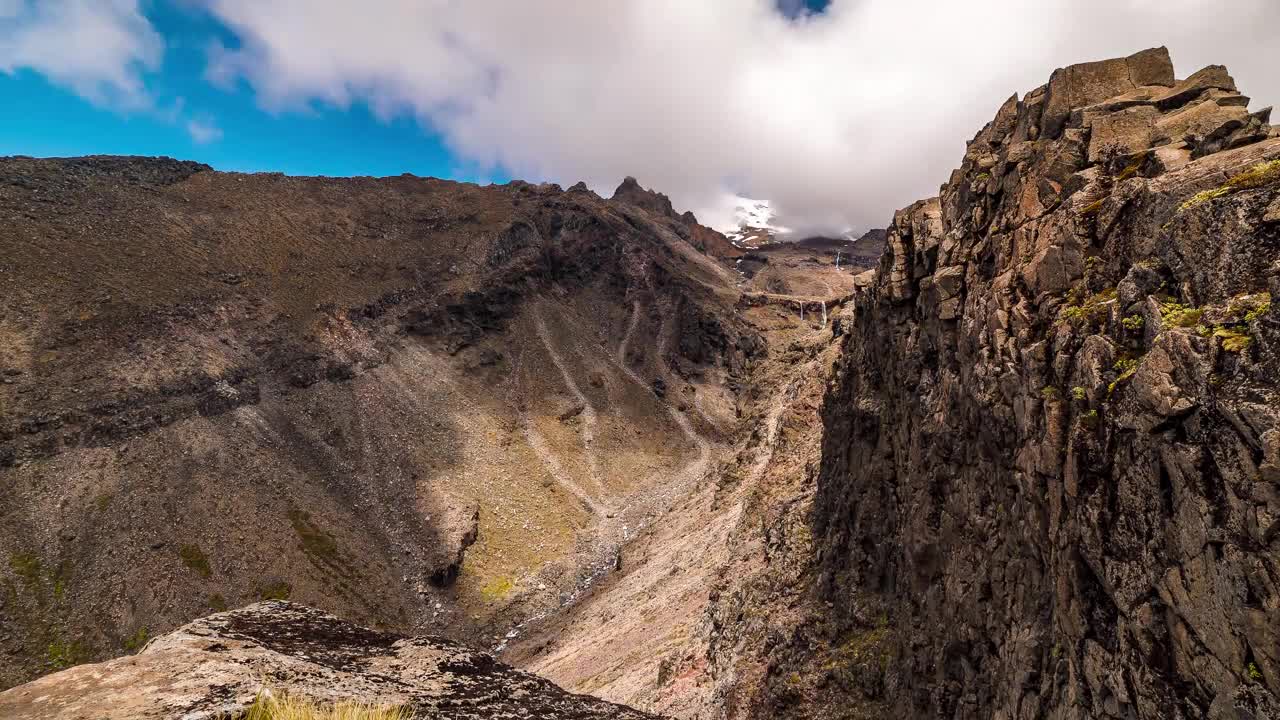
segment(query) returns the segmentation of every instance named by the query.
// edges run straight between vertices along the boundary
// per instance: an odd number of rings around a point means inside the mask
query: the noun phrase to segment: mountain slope
[[[427,628],[495,646],[522,619],[554,610],[612,566],[619,546],[654,517],[716,457],[735,422],[734,384],[764,351],[763,340],[735,317],[737,275],[687,244],[681,222],[580,191],[524,184],[482,187],[412,177],[335,179],[229,174],[167,159],[0,159],[1,270],[0,341],[0,588],[0,682],[6,685],[76,662],[116,654],[196,616],[264,598],[290,597],[368,624],[411,631]]]

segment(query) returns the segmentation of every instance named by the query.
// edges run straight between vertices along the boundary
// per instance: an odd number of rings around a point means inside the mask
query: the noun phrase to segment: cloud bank
[[[368,0],[358,3],[317,0],[192,0],[230,29],[239,42],[211,49],[207,77],[216,84],[246,82],[268,110],[365,103],[383,117],[410,115],[441,136],[461,161],[503,168],[516,177],[569,184],[581,179],[606,194],[628,173],[711,222],[723,221],[733,192],[771,200],[782,223],[806,231],[882,226],[895,208],[936,192],[971,137],[1009,95],[1034,89],[1058,66],[1168,44],[1181,77],[1209,63],[1227,63],[1243,90],[1263,101],[1280,98],[1280,76],[1274,70],[1280,3],[1265,0],[1040,0],[1034,4],[1017,0],[834,0],[825,13],[788,19],[773,0],[656,0],[503,2],[480,0]],[[59,4],[117,21],[109,37],[131,37],[135,44],[109,43],[94,60],[54,61],[29,41],[21,48],[0,28],[0,70],[25,60],[79,88],[137,92],[129,70],[152,60],[148,34],[138,28],[135,3],[116,1]]]
[[[148,107],[151,103],[142,78],[144,72],[159,67],[163,53],[164,42],[142,13],[136,0],[0,0],[0,72],[12,73],[20,69],[30,69],[45,75],[53,82],[67,87],[95,104],[132,109]]]

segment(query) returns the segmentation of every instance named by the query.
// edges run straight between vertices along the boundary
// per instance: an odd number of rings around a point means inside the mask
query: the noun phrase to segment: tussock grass
[[[264,691],[244,713],[233,716],[235,720],[413,720],[414,716],[402,706],[379,705],[357,701],[322,702],[291,694],[280,694]],[[233,720],[229,717],[223,720]]]

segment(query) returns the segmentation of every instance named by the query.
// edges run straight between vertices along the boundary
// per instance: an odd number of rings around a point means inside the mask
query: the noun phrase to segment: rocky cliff
[[[941,193],[895,214],[877,276],[844,326],[844,351],[824,404],[822,458],[812,522],[817,556],[815,598],[830,608],[826,638],[839,649],[810,686],[814,698],[837,687],[865,702],[884,702],[915,718],[1259,718],[1280,716],[1280,315],[1271,302],[1280,288],[1280,140],[1267,125],[1269,110],[1251,112],[1224,68],[1214,66],[1177,81],[1167,51],[1155,48],[1127,58],[1061,68],[1045,86],[1008,100],[975,138]],[[796,703],[781,660],[805,655],[775,650],[770,713]]]
[[[495,662],[491,656],[435,637],[405,637],[366,629],[304,606],[272,600],[198,620],[153,641],[138,655],[70,669],[0,694],[0,716],[10,720],[211,720],[239,716],[265,693],[279,697],[302,696],[323,702],[339,702],[357,698],[368,706],[398,708],[411,717],[465,719],[515,718],[640,720],[655,717],[593,698],[567,693],[546,680]]]

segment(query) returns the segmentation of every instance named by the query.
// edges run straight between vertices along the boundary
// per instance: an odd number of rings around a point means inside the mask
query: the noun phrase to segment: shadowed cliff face
[[[961,718],[1260,718],[1280,715],[1280,313],[1270,301],[1280,292],[1280,141],[1267,125],[1267,112],[1249,113],[1224,68],[1211,67],[1179,82],[1163,49],[1057,71],[1048,85],[1008,101],[973,141],[941,194],[896,213],[874,285],[861,296],[824,410],[823,456],[813,517],[818,552],[816,596],[837,618],[827,632],[866,656],[829,670],[828,679],[857,697],[905,708],[911,716]],[[780,676],[770,695],[779,707],[795,701]]]

